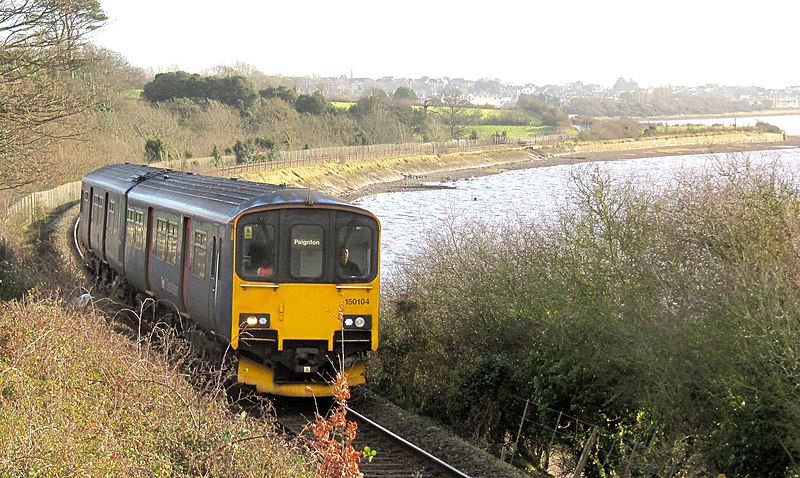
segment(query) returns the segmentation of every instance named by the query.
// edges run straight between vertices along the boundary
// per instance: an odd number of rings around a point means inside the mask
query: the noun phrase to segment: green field
[[[536,135],[553,133],[552,127],[544,126],[491,125],[467,126],[465,137],[468,137],[472,131],[476,131],[479,138],[483,139],[488,138],[496,133],[501,135],[504,131],[508,137],[514,139],[520,139],[529,138]],[[466,108],[471,112],[479,112],[481,121],[493,118],[498,118],[509,110],[486,108]],[[355,103],[351,102],[330,102],[336,109],[347,109]],[[427,111],[435,113],[446,109],[446,107],[438,106],[430,106]],[[422,105],[413,105],[413,109],[422,109]]]
[[[471,112],[478,111],[481,119],[486,119],[500,117],[505,110],[500,109],[482,108],[465,108]],[[356,103],[354,102],[331,101],[331,105],[337,109],[347,109]],[[429,106],[428,111],[434,112],[445,109],[445,107],[439,106]],[[423,105],[411,105],[415,109],[422,109]]]
[[[477,126],[471,126],[467,128],[467,137],[473,131],[477,131],[479,138],[483,139],[491,136],[496,133],[501,134],[505,132],[508,138],[519,139],[529,138],[541,134],[549,134],[553,132],[553,128],[549,126],[539,126],[491,125],[481,125]]]

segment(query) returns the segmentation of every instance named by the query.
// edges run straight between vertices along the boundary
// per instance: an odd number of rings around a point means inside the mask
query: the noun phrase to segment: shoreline
[[[670,156],[701,154],[711,155],[800,148],[800,136],[787,136],[784,141],[723,144],[691,144],[672,146],[576,152],[572,151],[556,152],[543,157],[531,155],[527,160],[466,168],[425,172],[418,175],[409,175],[402,179],[383,182],[374,182],[340,195],[343,199],[351,201],[358,198],[383,193],[446,187],[427,184],[433,182],[445,182],[468,178],[479,177],[514,170],[577,164],[603,161],[613,161]]]

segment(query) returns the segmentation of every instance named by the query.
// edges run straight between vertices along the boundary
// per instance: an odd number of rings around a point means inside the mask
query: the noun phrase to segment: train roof
[[[119,193],[124,193],[143,180],[149,175],[157,174],[160,172],[167,172],[167,169],[150,167],[145,165],[124,163],[106,166],[89,173],[84,176],[83,181],[99,186],[108,191]]]
[[[325,205],[344,206],[355,209],[360,209],[336,197],[304,188],[247,181],[230,178],[208,176],[143,165],[126,163],[106,166],[84,176],[83,182],[94,185],[119,193],[127,192],[130,199],[160,206],[172,210],[221,222],[229,222],[242,212],[257,207],[275,205]]]

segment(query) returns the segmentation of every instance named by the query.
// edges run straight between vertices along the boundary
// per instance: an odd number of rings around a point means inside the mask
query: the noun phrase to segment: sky
[[[796,0],[747,2],[727,0],[690,0],[648,1],[610,0],[457,2],[448,0],[405,0],[400,2],[349,0],[328,1],[306,0],[98,0],[110,21],[92,37],[94,43],[123,55],[132,65],[159,71],[205,72],[216,66],[245,62],[269,76],[332,76],[418,78],[422,76],[498,80],[509,84],[562,85],[576,81],[610,87],[620,78],[636,81],[641,87],[718,85],[778,88],[800,85],[800,43],[796,34],[800,28],[800,3]]]

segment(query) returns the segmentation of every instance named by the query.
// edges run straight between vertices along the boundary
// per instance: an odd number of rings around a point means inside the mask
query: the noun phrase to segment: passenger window
[[[177,264],[178,235],[178,227],[176,223],[168,222],[167,227],[165,261],[173,265]]]
[[[298,278],[317,278],[322,275],[323,267],[323,228],[318,225],[296,225],[291,228],[290,249],[291,253],[290,262],[290,272],[293,277]]]
[[[337,275],[342,278],[363,278],[369,276],[371,272],[371,268],[372,246],[373,242],[371,228],[364,226],[358,226],[353,223],[339,228],[337,235]]]
[[[115,201],[109,201],[108,206],[108,211],[107,216],[108,214],[107,223],[108,227],[107,228],[110,235],[115,235],[117,227],[115,209]]]
[[[195,231],[194,235],[192,255],[192,270],[195,275],[202,279],[206,277],[207,253],[207,234],[202,231]]]
[[[166,256],[167,228],[167,221],[163,219],[159,218],[156,221],[156,233],[155,252],[155,256],[160,259],[165,260]]]
[[[144,249],[145,243],[145,225],[144,212],[138,211],[136,214],[136,227],[137,231],[135,247],[139,249]]]
[[[126,239],[129,243],[131,247],[137,247],[136,230],[136,224],[135,219],[136,215],[135,210],[129,208],[127,211],[126,234]]]

